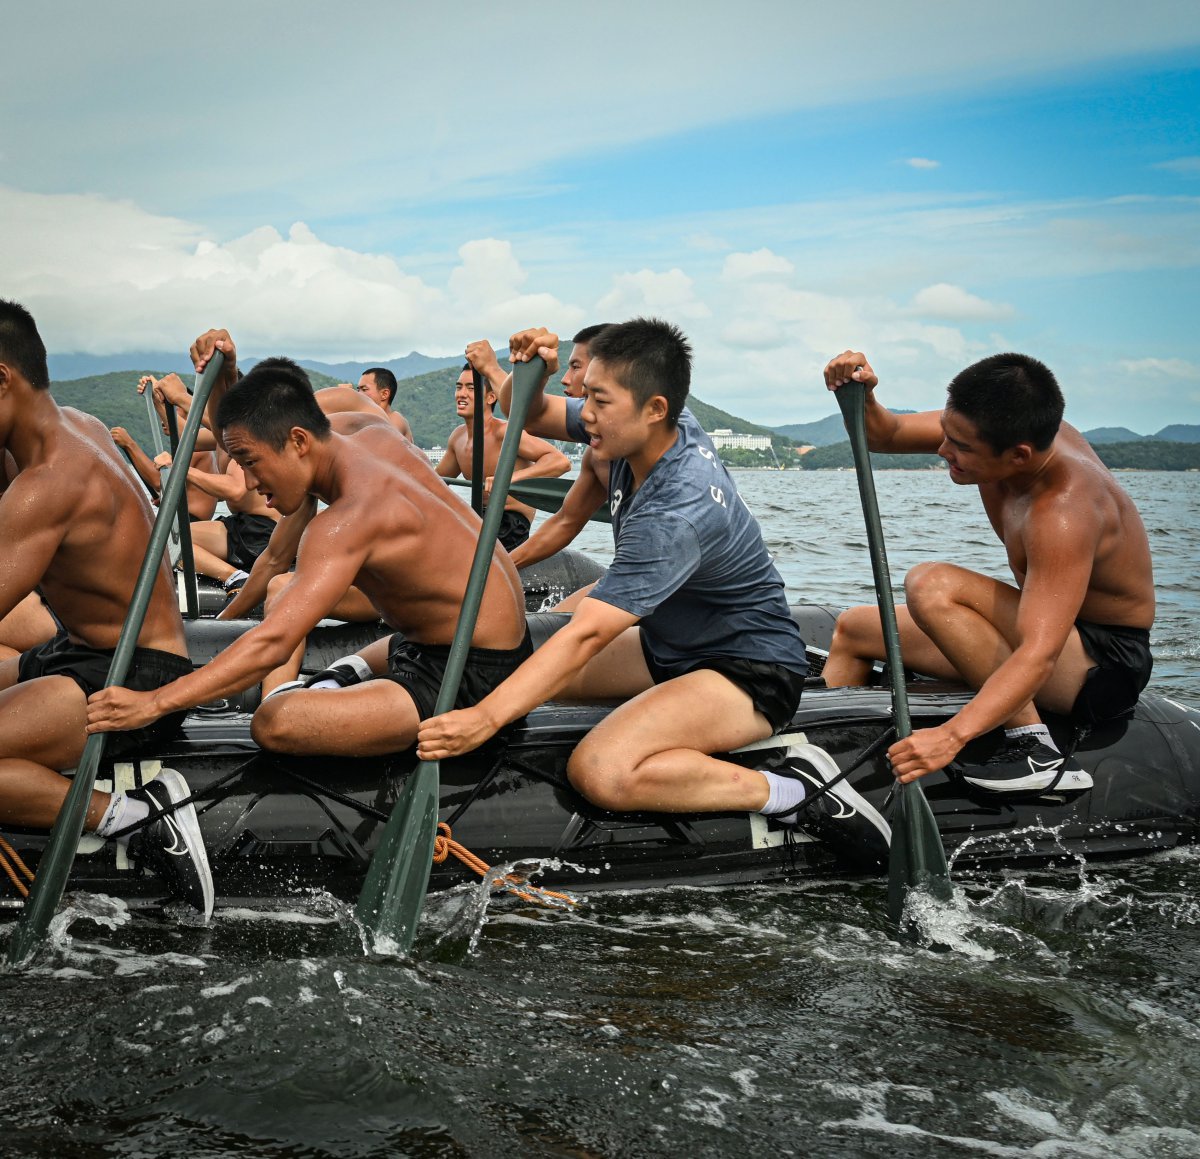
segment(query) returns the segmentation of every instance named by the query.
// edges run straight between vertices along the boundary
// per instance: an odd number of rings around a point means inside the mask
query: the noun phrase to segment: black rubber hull
[[[772,828],[758,814],[618,816],[593,808],[569,787],[564,772],[568,756],[585,732],[611,709],[606,705],[549,705],[533,712],[507,740],[441,766],[441,818],[451,822],[455,838],[490,863],[548,859],[541,881],[577,889],[777,881],[856,870],[819,843]],[[410,756],[368,761],[274,758],[257,752],[249,738],[249,714],[235,707],[218,706],[190,715],[183,738],[159,758],[184,774],[197,798],[219,898],[228,904],[251,898],[290,896],[316,889],[353,899],[398,788],[415,763]],[[1148,692],[1130,718],[1108,724],[1080,742],[1076,756],[1096,781],[1092,791],[1019,798],[975,791],[943,773],[923,781],[949,856],[962,864],[1013,868],[1076,859],[1144,856],[1196,841],[1200,828],[1200,713]],[[829,690],[813,681],[791,725],[846,767],[889,727],[889,697],[883,689]],[[86,838],[72,876],[73,886],[133,898],[157,896],[156,882],[122,866],[114,846]],[[917,680],[909,687],[915,728],[943,721],[965,703],[965,692]],[[852,775],[853,784],[882,809],[893,781],[881,754]],[[810,642],[826,645],[834,616],[825,608],[796,609]],[[430,888],[443,889],[474,877],[455,860],[434,868]],[[11,832],[8,837],[28,861],[35,862],[45,837]],[[340,655],[330,642],[317,640],[306,667],[322,667],[324,647]],[[983,758],[996,737],[975,741],[965,756]],[[761,767],[782,753],[759,752],[738,759]],[[125,783],[154,767],[114,766]],[[1049,721],[1061,746],[1072,740],[1065,721]],[[547,617],[531,617],[537,632],[545,634]]]

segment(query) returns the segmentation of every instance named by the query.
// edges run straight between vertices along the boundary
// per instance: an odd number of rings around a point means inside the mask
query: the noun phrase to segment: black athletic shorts
[[[693,671],[712,670],[724,676],[750,696],[754,708],[766,718],[774,732],[779,732],[789,723],[799,704],[806,677],[778,664],[758,662],[736,657],[701,657],[680,670],[667,671],[652,658],[646,646],[645,631],[640,636],[645,663],[655,684],[660,684]]]
[[[528,540],[530,532],[530,521],[523,513],[506,509],[499,525],[498,540],[505,550],[511,552]]]
[[[44,676],[62,675],[72,678],[87,697],[104,687],[113,655],[113,650],[98,649],[72,641],[64,632],[22,654],[19,659],[18,682],[22,683]],[[155,649],[135,648],[123,687],[139,691],[152,691],[193,672],[191,659]],[[180,710],[140,729],[110,733],[105,753],[112,758],[140,750],[146,750],[172,739],[178,735],[187,712]]]
[[[1085,649],[1096,663],[1088,672],[1083,686],[1073,706],[1071,715],[1077,722],[1090,725],[1115,718],[1132,709],[1151,676],[1153,660],[1150,650],[1150,632],[1146,629],[1121,626],[1108,626],[1077,620],[1075,625]]]
[[[227,529],[227,561],[243,570],[250,571],[256,560],[266,548],[271,535],[276,525],[275,521],[265,516],[243,513],[235,513],[218,519]]]
[[[390,640],[388,659],[388,672],[375,678],[392,680],[408,691],[422,721],[433,716],[450,650],[449,646],[417,644],[396,633]],[[510,650],[473,648],[469,649],[458,693],[452,707],[456,709],[472,707],[485,697],[509,676],[532,652],[532,642],[528,631],[519,647]]]

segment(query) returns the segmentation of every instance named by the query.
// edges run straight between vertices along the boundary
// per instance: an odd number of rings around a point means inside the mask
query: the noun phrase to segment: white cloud
[[[0,188],[0,251],[7,255],[5,294],[29,305],[54,352],[112,353],[130,349],[180,349],[208,325],[229,325],[247,352],[335,358],[386,357],[419,348],[429,354],[460,349],[471,336],[501,334],[537,319],[579,325],[584,313],[546,293],[523,293],[527,277],[508,242],[486,239],[465,243],[444,288],[405,272],[393,258],[330,245],[299,221],[284,235],[266,225],[222,244],[204,236],[196,226],[147,213],[130,204],[93,197],[31,195]],[[41,220],[54,228],[33,228]]]
[[[913,169],[922,170],[931,170],[940,168],[941,163],[936,160],[920,157],[913,157],[906,159],[905,164]]]
[[[1200,365],[1181,358],[1163,359],[1152,357],[1135,360],[1120,360],[1117,365],[1123,373],[1139,378],[1148,377],[1190,381],[1200,381]]]
[[[764,247],[751,253],[733,253],[726,256],[721,275],[723,279],[731,281],[741,281],[765,277],[787,276],[795,273],[795,267],[792,262]]]
[[[596,309],[602,315],[618,319],[639,315],[652,315],[678,319],[708,318],[711,313],[709,307],[695,296],[693,279],[677,267],[664,272],[656,272],[649,269],[617,274],[612,278],[612,289],[597,302]]]
[[[991,321],[1013,316],[1013,307],[1003,303],[990,302],[971,293],[960,286],[947,283],[936,283],[920,290],[913,297],[909,308],[911,313],[917,316],[947,320],[970,321]]]
[[[1200,175],[1200,156],[1193,155],[1181,157],[1156,164],[1154,168],[1171,172],[1181,175],[1190,176]]]

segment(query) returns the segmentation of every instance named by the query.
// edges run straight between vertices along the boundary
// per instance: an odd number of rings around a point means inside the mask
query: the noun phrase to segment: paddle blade
[[[430,877],[439,803],[439,767],[437,762],[421,762],[407,780],[395,805],[371,861],[356,908],[357,917],[377,945],[381,938],[391,939],[402,953],[409,953],[413,944]]]
[[[918,932],[911,916],[905,916],[905,906],[911,890],[921,890],[938,901],[950,901],[951,889],[944,849],[936,822],[925,795],[916,781],[897,786],[894,811],[891,818],[892,840],[889,864],[888,899],[889,922],[902,940],[915,940]]]

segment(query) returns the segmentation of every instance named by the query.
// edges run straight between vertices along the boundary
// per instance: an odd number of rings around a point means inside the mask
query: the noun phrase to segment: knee
[[[265,750],[279,752],[291,752],[289,744],[291,733],[290,721],[295,715],[293,706],[289,706],[290,693],[283,693],[265,700],[256,710],[251,720],[251,736],[255,743]]]
[[[946,607],[955,601],[955,597],[960,588],[961,570],[954,565],[940,562],[925,562],[912,567],[906,575],[904,582],[906,601],[910,611],[915,616]]]
[[[860,653],[877,639],[881,637],[880,621],[878,609],[868,604],[847,609],[838,616],[834,627],[831,651]]]
[[[626,762],[613,758],[611,752],[603,757],[598,746],[589,746],[585,740],[575,750],[568,762],[567,773],[571,785],[592,804],[609,811],[621,811],[631,796],[635,774]]]

